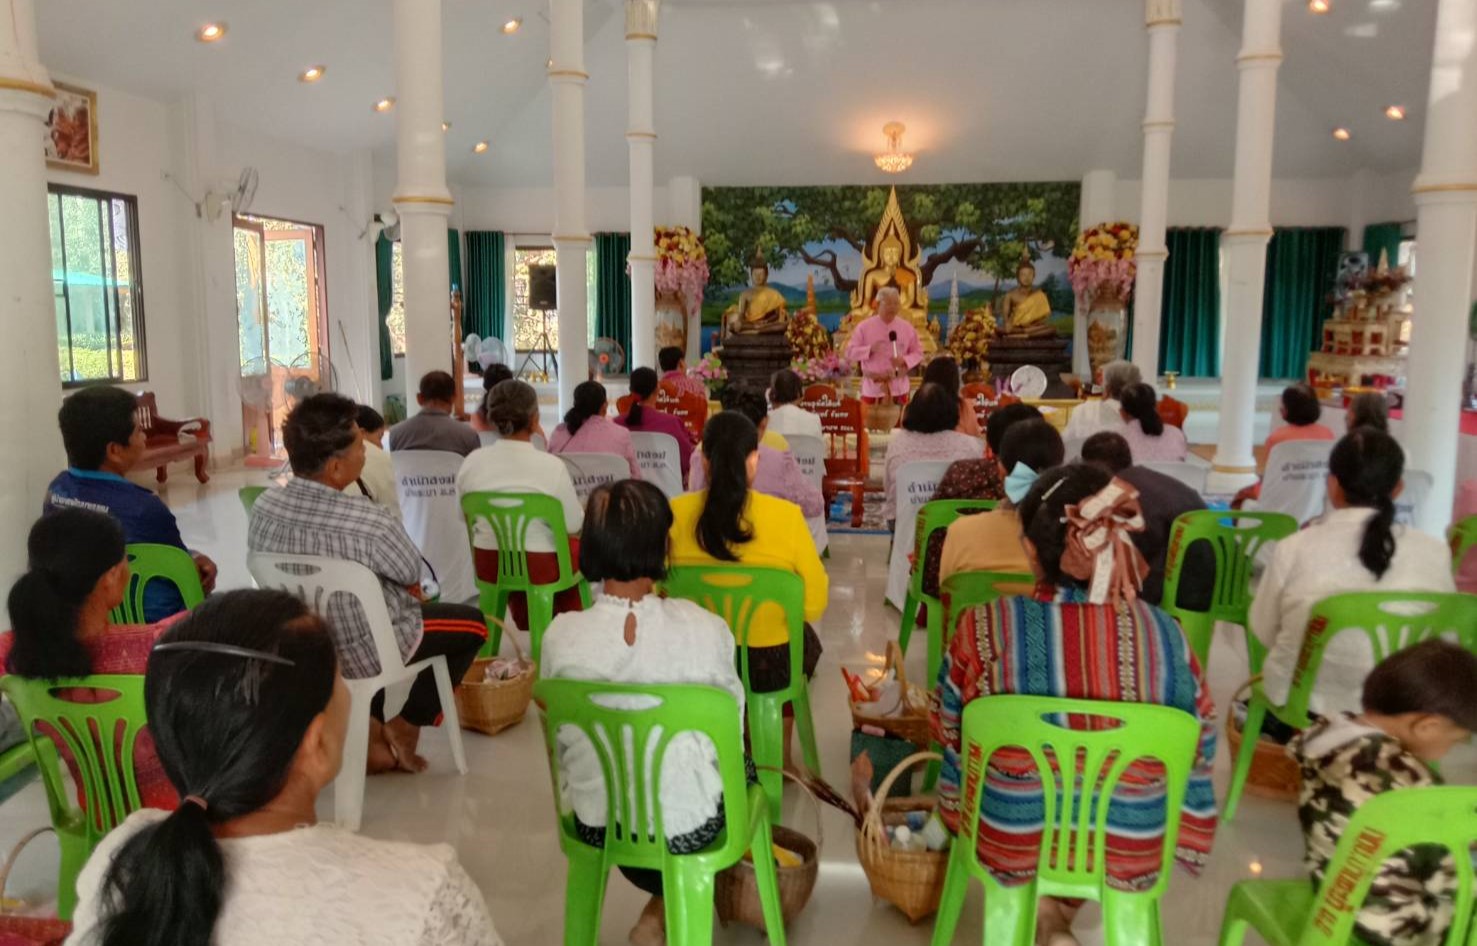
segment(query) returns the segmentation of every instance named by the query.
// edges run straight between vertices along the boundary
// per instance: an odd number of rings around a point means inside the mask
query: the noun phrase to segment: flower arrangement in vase
[[[828,350],[817,356],[797,356],[790,366],[807,384],[834,382],[845,374],[839,358],[833,350]]]
[[[1125,222],[1101,223],[1084,231],[1079,236],[1068,264],[1070,280],[1078,297],[1089,304],[1088,345],[1089,364],[1094,374],[1108,362],[1124,358],[1127,337],[1127,304],[1132,295],[1136,276],[1139,233],[1137,225]]]
[[[688,227],[659,227],[654,230],[658,259],[655,270],[655,286],[658,293],[671,293],[682,296],[688,311],[696,311],[701,304],[704,290],[709,278],[709,268],[705,247],[701,238]]]
[[[946,347],[966,372],[981,371],[986,367],[990,342],[995,333],[996,321],[990,305],[966,312],[961,322],[949,334]]]
[[[709,351],[699,362],[696,366],[689,370],[689,374],[701,382],[707,387],[710,397],[715,398],[719,397],[727,385],[729,375],[720,358],[715,352]]]

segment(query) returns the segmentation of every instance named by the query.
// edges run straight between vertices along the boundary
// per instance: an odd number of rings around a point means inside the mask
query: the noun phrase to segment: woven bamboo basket
[[[491,681],[485,679],[485,668],[494,659],[480,657],[475,660],[455,692],[455,699],[462,728],[494,735],[516,724],[522,720],[532,699],[533,686],[537,676],[535,664],[528,660],[519,643],[515,632],[505,632],[502,639],[511,641],[523,669],[519,675],[511,679]]]
[[[941,755],[931,752],[919,752],[901,761],[886,778],[874,794],[876,799],[856,836],[857,855],[874,895],[894,905],[915,924],[935,913],[941,900],[949,859],[949,851],[908,852],[891,849],[886,835],[885,825],[902,823],[907,812],[919,810],[932,812],[937,799],[920,797],[892,799],[887,797],[895,780],[909,768],[922,762],[941,760]]]
[[[909,741],[923,751],[930,747],[932,738],[928,714],[905,713],[897,716],[873,715],[867,711],[876,704],[852,701],[851,705],[853,728],[870,727],[880,730],[888,735]],[[886,647],[886,660],[883,673],[895,670],[899,685],[899,695],[906,707],[908,692],[919,689],[908,682],[904,668],[904,660],[899,645],[894,641],[889,641]]]
[[[72,930],[72,923],[52,917],[37,917],[14,915],[7,911],[19,905],[5,894],[9,878],[16,861],[25,847],[33,840],[42,834],[53,833],[53,828],[47,826],[28,833],[15,844],[0,866],[0,942],[23,942],[37,946],[61,946]]]
[[[780,825],[771,825],[773,843],[800,856],[803,862],[796,866],[777,868],[778,883],[783,921],[788,926],[808,904],[818,876],[820,850],[823,844],[822,814],[819,801],[804,782],[787,772],[781,772],[783,776],[801,787],[812,803],[816,821],[815,841],[793,829]],[[749,855],[730,867],[718,873],[715,880],[715,903],[720,923],[725,926],[734,921],[762,930],[766,929],[753,864]]]
[[[1299,797],[1301,781],[1299,764],[1287,753],[1286,747],[1272,742],[1258,739],[1246,781],[1245,792],[1258,797],[1282,801],[1296,801]],[[1242,731],[1236,724],[1234,712],[1228,710],[1225,715],[1225,731],[1233,762],[1239,755],[1243,739]],[[1254,677],[1237,690],[1230,702],[1234,703],[1250,695]]]

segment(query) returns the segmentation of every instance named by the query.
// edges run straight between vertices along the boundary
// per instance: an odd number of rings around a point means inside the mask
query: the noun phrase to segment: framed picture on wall
[[[97,92],[59,82],[54,82],[58,94],[46,121],[45,153],[48,167],[94,175],[99,173],[98,147]]]

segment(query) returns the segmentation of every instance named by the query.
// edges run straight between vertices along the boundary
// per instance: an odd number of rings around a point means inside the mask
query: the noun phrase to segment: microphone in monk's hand
[[[897,332],[894,330],[889,331],[889,340],[891,344],[893,359],[894,359],[893,370],[894,376],[896,373],[896,366],[895,362],[898,357],[897,340]]]

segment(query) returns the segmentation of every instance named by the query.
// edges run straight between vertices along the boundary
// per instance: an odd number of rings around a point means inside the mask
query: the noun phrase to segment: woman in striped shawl
[[[994,694],[1018,694],[1158,704],[1179,708],[1200,720],[1201,738],[1181,816],[1177,860],[1196,874],[1210,852],[1217,820],[1210,772],[1215,751],[1214,708],[1201,670],[1176,621],[1135,594],[1148,567],[1128,537],[1143,527],[1135,489],[1094,466],[1071,465],[1044,473],[1019,507],[1025,550],[1039,582],[1034,596],[1005,598],[961,614],[938,679],[939,707],[933,723],[945,756],[939,785],[940,808],[946,824],[957,833],[959,825],[961,717],[970,700]],[[992,756],[981,802],[978,857],[1004,886],[1026,883],[1034,876],[1044,813],[1039,775],[1023,750],[1005,750]],[[1146,761],[1132,766],[1110,801],[1106,883],[1120,889],[1145,889],[1157,880],[1164,820],[1162,767]],[[1037,941],[1044,946],[1075,946],[1070,926],[1080,904],[1043,896],[1039,903]],[[1087,549],[1109,548],[1109,555]]]

